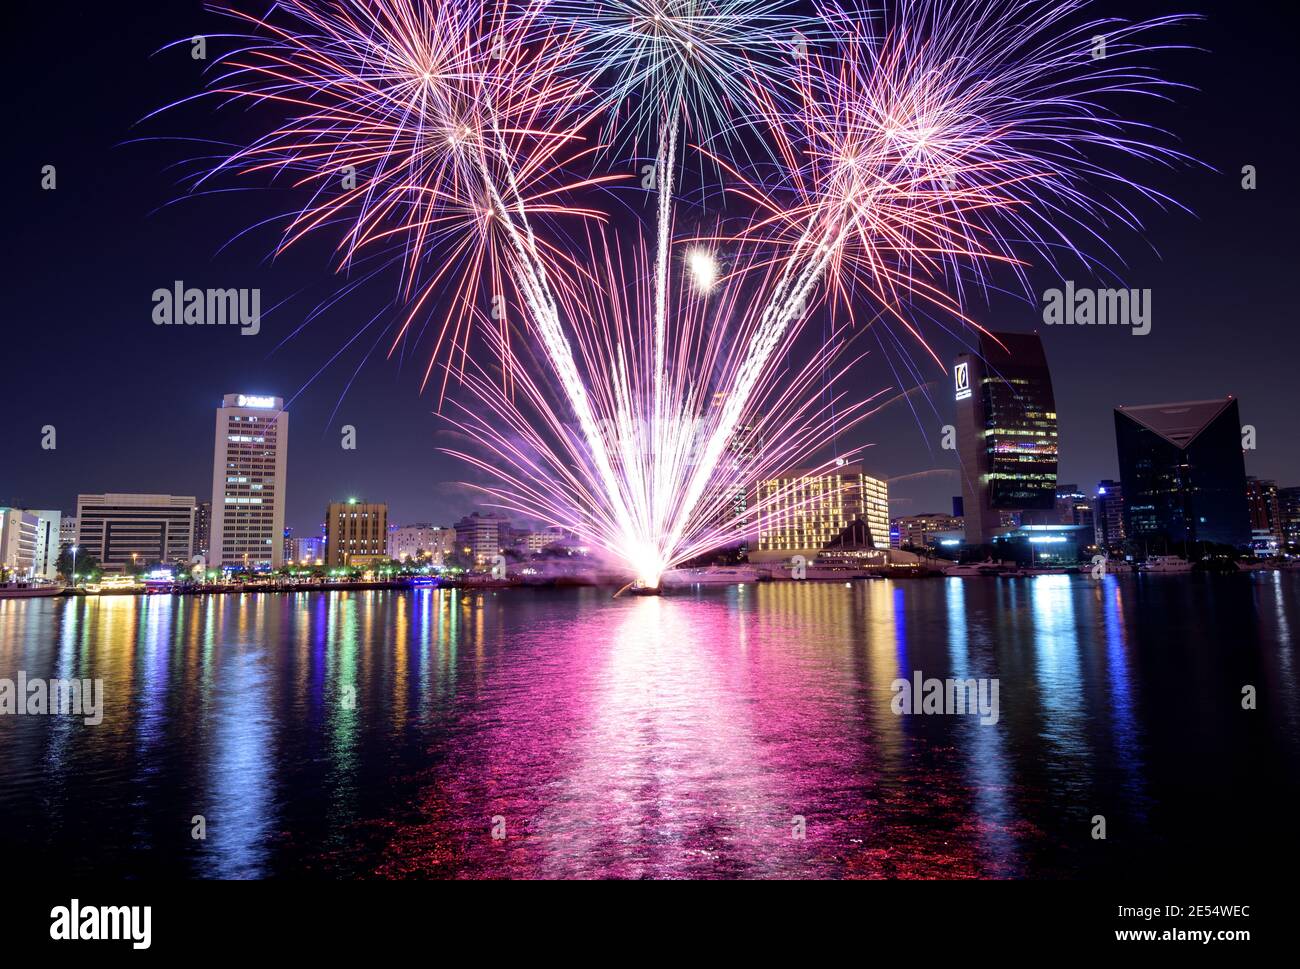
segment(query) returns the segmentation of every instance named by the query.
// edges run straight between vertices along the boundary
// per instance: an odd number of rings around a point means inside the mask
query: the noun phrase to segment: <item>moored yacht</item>
[[[747,566],[712,566],[699,568],[681,568],[668,571],[662,576],[661,584],[666,587],[676,587],[699,584],[704,585],[718,585],[757,582],[760,578],[757,569]]]
[[[63,585],[51,582],[36,580],[38,581],[13,581],[5,583],[0,583],[0,599],[46,597],[60,594],[64,589]]]
[[[956,564],[943,569],[944,576],[957,577],[988,576],[995,575],[1006,568],[1003,563],[994,562],[991,558],[979,563],[971,562]]]

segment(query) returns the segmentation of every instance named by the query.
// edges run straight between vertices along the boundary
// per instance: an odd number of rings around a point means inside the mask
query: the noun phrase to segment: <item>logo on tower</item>
[[[961,362],[956,365],[954,369],[955,386],[956,394],[955,399],[959,401],[971,397],[971,392],[969,378],[969,366],[968,362]]]

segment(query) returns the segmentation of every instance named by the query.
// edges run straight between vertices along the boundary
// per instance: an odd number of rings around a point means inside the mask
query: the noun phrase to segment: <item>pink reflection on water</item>
[[[991,831],[974,809],[957,753],[926,749],[889,710],[889,683],[899,674],[900,644],[890,593],[881,582],[854,591],[812,586],[753,587],[721,595],[620,600],[565,620],[549,622],[482,656],[475,688],[458,695],[453,731],[410,817],[394,822],[381,875],[422,877],[962,877],[1007,873],[1006,859],[989,859],[986,846],[1006,842],[1005,831]],[[504,820],[504,839],[493,839],[494,818]],[[954,760],[951,772],[932,769],[946,759]]]

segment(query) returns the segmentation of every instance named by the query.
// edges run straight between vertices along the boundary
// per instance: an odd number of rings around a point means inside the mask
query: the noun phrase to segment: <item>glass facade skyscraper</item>
[[[1057,416],[1051,379],[1042,342],[1036,334],[981,333],[977,352],[958,356],[953,371],[964,518],[968,545],[987,544],[1001,531],[1004,514],[1016,511],[1022,523],[1049,523],[1055,518],[1058,454]]]
[[[1116,438],[1124,499],[1125,529],[1129,541],[1138,550],[1154,553],[1173,550],[1172,546],[1205,542],[1240,547],[1250,542],[1250,532],[1239,411],[1235,397],[1223,399],[1116,408],[1115,413]]]

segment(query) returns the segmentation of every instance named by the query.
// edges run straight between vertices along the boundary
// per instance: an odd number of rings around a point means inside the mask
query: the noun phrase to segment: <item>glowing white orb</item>
[[[689,251],[686,256],[686,264],[691,276],[693,285],[698,292],[710,292],[716,284],[719,273],[719,267],[716,259],[710,251],[697,248]]]

